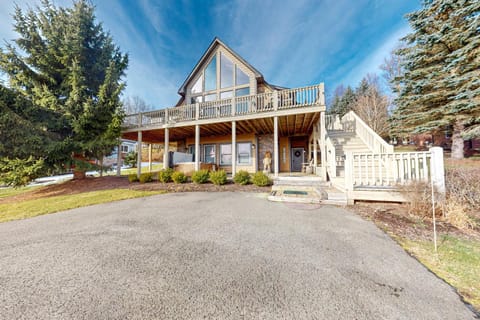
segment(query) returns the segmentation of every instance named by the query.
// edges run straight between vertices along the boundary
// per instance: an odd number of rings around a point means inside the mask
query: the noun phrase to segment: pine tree
[[[394,81],[401,88],[398,97],[395,102],[397,106],[393,119],[398,134],[440,131],[449,126],[454,128],[452,139],[452,158],[463,158],[463,139],[461,135],[467,126],[471,133],[478,129],[480,109],[480,82],[479,78],[480,62],[480,22],[479,18],[480,2],[472,0],[426,0],[421,9],[406,16],[414,32],[405,37],[407,46],[398,50],[397,54],[404,60],[402,66],[404,73]]]
[[[14,15],[14,29],[20,37],[0,51],[0,68],[8,77],[10,88],[32,103],[40,115],[45,112],[52,114],[44,129],[60,138],[61,143],[57,143],[45,152],[45,158],[55,159],[55,165],[62,165],[65,160],[56,155],[68,156],[72,162],[78,157],[85,158],[98,157],[110,153],[118,143],[123,115],[119,97],[125,85],[122,79],[128,64],[128,56],[121,53],[111,37],[96,20],[93,6],[86,0],[76,0],[71,8],[57,8],[48,0],[43,0],[41,6],[24,12],[17,6]]]
[[[344,91],[342,95],[335,95],[335,96],[329,111],[330,114],[337,114],[341,117],[351,110],[352,110],[354,102],[355,102],[355,93],[353,89],[349,86],[344,90]]]

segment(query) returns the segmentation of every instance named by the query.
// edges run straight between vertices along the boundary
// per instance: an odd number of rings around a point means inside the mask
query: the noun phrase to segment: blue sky
[[[217,36],[261,72],[269,83],[289,87],[298,87],[324,82],[328,92],[332,92],[335,87],[340,84],[356,86],[364,75],[374,72],[379,73],[378,67],[400,38],[410,32],[404,15],[420,7],[420,0],[315,0],[272,1],[237,0],[227,1],[149,0],[128,1],[124,0],[91,0],[96,7],[97,18],[112,35],[122,50],[130,54],[130,64],[127,73],[127,87],[125,95],[138,95],[155,109],[173,106],[179,98],[177,91],[215,36]],[[10,40],[16,37],[11,27],[13,21],[9,15],[13,12],[13,3],[9,0],[0,0],[0,39]],[[15,0],[22,7],[38,3],[38,0]],[[65,0],[54,0],[55,5],[66,6],[73,2]]]

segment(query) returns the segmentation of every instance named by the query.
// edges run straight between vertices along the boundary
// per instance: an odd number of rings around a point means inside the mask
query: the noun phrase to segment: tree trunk
[[[103,157],[104,159],[103,155],[100,160],[100,177],[103,177]]]
[[[73,172],[73,178],[74,180],[78,180],[85,179],[86,177],[86,172],[82,170],[79,170],[75,168]]]
[[[464,141],[462,137],[461,138],[461,134],[464,129],[464,125],[458,120],[454,123],[453,128],[452,141],[451,154],[451,158],[459,160],[464,158]]]

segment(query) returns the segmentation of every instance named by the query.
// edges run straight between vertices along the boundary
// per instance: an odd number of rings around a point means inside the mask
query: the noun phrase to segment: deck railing
[[[394,188],[414,182],[429,182],[432,178],[440,191],[444,190],[443,150],[437,147],[425,152],[370,153],[355,153],[348,151],[346,152],[345,169],[345,180],[346,188],[350,190],[357,188],[369,187],[378,188]]]
[[[134,128],[163,125],[180,122],[185,122],[197,120],[222,118],[248,115],[280,110],[309,107],[317,105],[324,105],[324,87],[322,83],[318,85],[270,92],[258,94],[205,102],[180,106],[142,113],[127,115],[124,121],[124,127],[129,129]]]

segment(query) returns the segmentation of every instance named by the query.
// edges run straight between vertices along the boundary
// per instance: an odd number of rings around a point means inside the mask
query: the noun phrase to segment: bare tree
[[[399,51],[404,49],[407,45],[403,42],[399,42],[396,47],[392,50],[386,58],[384,58],[384,62],[379,66],[382,71],[382,77],[392,92],[397,94],[401,91],[401,86],[399,82],[393,81],[397,78],[400,77],[403,73],[402,63],[404,58],[398,54]]]
[[[389,132],[388,112],[389,100],[388,96],[382,92],[379,85],[378,76],[370,74],[365,78],[368,83],[366,90],[357,96],[353,106],[353,109],[362,120],[368,125],[378,134],[383,137],[387,136]]]
[[[142,98],[136,95],[135,96],[127,97],[123,100],[123,107],[125,111],[126,114],[131,114],[149,111],[152,110],[152,106],[148,105]]]

